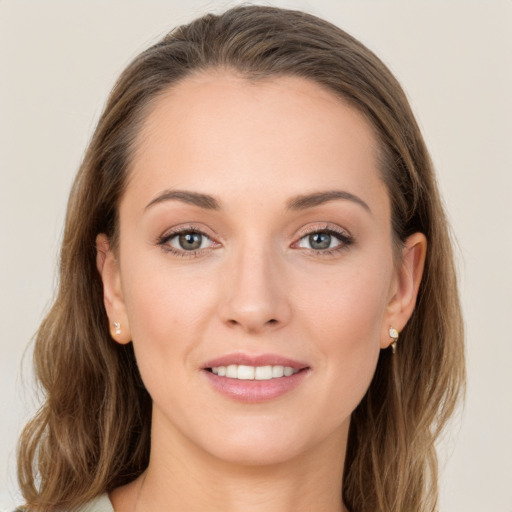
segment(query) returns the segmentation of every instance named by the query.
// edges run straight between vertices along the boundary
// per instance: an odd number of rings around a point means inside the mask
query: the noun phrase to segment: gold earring
[[[121,324],[118,322],[114,322],[114,331],[116,335],[120,335],[121,333]]]
[[[393,340],[393,342],[391,344],[392,354],[396,353],[396,347],[399,336],[399,334],[398,330],[392,327],[390,327],[389,331],[389,335]]]

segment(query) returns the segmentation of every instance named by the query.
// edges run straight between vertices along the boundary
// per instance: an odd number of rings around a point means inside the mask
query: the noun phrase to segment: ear
[[[119,265],[116,257],[110,246],[108,238],[105,234],[99,234],[96,239],[97,259],[96,257],[97,268],[102,278],[104,295],[104,303],[108,318],[109,318],[110,332],[113,339],[120,344],[128,344],[131,340],[131,336],[121,284]]]
[[[390,299],[387,309],[386,320],[383,324],[382,328],[381,343],[381,348],[386,348],[390,346],[393,341],[389,334],[389,330],[392,326],[400,332],[406,324],[413,312],[416,304],[417,296],[423,273],[426,255],[427,245],[427,241],[425,235],[421,233],[413,233],[405,242],[402,252],[402,256],[400,264],[396,271],[391,290]]]

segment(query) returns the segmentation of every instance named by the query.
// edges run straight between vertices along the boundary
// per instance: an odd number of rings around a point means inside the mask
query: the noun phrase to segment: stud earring
[[[120,335],[121,333],[121,324],[118,322],[114,322],[114,331],[116,335]]]
[[[393,342],[391,344],[392,354],[396,353],[396,347],[399,336],[399,334],[398,330],[392,327],[390,327],[389,331],[389,335],[393,340]]]

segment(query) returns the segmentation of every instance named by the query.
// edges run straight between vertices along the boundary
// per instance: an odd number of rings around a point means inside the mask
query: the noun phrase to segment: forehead
[[[321,85],[303,78],[287,76],[251,81],[228,72],[199,73],[185,78],[154,101],[140,131],[132,164],[131,186],[136,186],[138,195],[150,196],[165,188],[190,188],[216,195],[238,194],[249,191],[260,193],[265,197],[297,194],[340,185],[357,194],[371,194],[373,189],[382,186],[377,167],[377,143],[370,124],[359,112]]]

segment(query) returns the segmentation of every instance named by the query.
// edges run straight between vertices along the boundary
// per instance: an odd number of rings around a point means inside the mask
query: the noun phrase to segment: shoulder
[[[80,510],[80,512],[114,512],[114,510],[107,493],[104,494],[85,504]]]
[[[115,512],[112,505],[110,501],[107,492],[90,501],[83,505],[79,510],[79,512]],[[24,512],[23,509],[18,508],[12,512]]]

